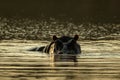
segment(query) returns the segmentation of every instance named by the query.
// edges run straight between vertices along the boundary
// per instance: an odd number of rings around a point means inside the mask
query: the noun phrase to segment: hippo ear
[[[53,39],[54,41],[58,39],[55,34],[53,37]]]
[[[74,38],[75,41],[77,41],[79,37],[78,35],[75,35]]]

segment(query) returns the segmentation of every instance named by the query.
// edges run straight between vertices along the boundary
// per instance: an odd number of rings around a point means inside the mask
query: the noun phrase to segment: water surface
[[[82,54],[77,56],[78,61],[78,65],[76,66],[74,66],[74,62],[67,61],[63,62],[58,62],[54,63],[57,65],[54,67],[50,66],[51,62],[50,63],[49,55],[43,53],[37,52],[31,52],[26,50],[29,49],[33,47],[45,45],[50,42],[44,41],[20,41],[16,40],[10,41],[11,40],[7,41],[1,41],[0,46],[0,80],[120,80],[120,41],[79,41],[79,42],[81,45],[82,50]]]

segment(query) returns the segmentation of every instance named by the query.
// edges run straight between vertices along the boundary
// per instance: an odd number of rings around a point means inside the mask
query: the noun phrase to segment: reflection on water
[[[63,61],[60,61],[54,62],[55,66],[54,67],[49,64],[53,64],[50,60],[49,55],[47,55],[43,53],[37,52],[33,52],[25,51],[26,49],[37,45],[38,44],[28,43],[11,43],[7,42],[9,43],[1,43],[0,46],[0,80],[119,80],[120,78],[120,54],[118,53],[118,49],[116,53],[104,53],[100,52],[98,53],[94,52],[84,53],[84,44],[82,44],[83,53],[82,54],[77,56],[77,61],[78,59],[77,65],[72,61],[69,60],[71,59],[66,59],[65,56]],[[94,49],[103,49],[99,46],[99,41],[97,44],[98,47]],[[92,51],[95,46],[93,43],[93,48],[91,48]],[[114,46],[115,50],[117,46]],[[11,45],[12,46],[7,46],[7,45]],[[88,45],[90,46],[89,43]],[[108,45],[107,48],[108,50]],[[4,44],[4,48],[3,46]],[[87,47],[86,49],[88,49]],[[105,46],[104,47],[105,49]]]

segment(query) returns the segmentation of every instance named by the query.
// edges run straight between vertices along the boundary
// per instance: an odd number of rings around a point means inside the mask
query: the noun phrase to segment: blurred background
[[[103,16],[120,16],[120,0],[3,0],[3,1],[1,0],[0,3],[0,15],[5,15],[9,16],[13,15],[30,16],[39,16],[43,15],[50,16],[55,16],[66,15],[72,17],[90,16],[100,15]]]
[[[31,38],[26,37],[28,36],[30,37],[32,34],[33,32],[33,36],[37,36],[39,37],[34,39],[44,39],[42,38],[41,38],[37,35],[41,33],[41,36],[46,35],[50,36],[56,34],[60,35],[58,36],[65,35],[71,35],[78,34],[83,37],[80,38],[83,39],[89,39],[93,38],[90,36],[93,36],[96,40],[96,38],[105,36],[113,34],[119,34],[120,28],[119,23],[120,25],[120,0],[0,0],[0,18],[1,22],[0,27],[3,31],[0,33],[1,39],[11,39],[16,38],[16,36],[5,38],[6,35],[10,36],[12,35],[8,35],[9,33],[13,35],[18,31],[22,30],[22,33],[19,33],[21,34],[23,38],[21,38],[19,34],[17,36],[19,37],[17,38],[24,39],[33,39],[31,36]],[[32,29],[30,28],[34,28],[35,30],[36,31],[32,31]],[[18,28],[14,28],[14,27],[18,27],[19,25],[20,30]],[[67,30],[69,31],[65,33],[63,32]],[[46,31],[48,31],[46,33],[42,33]],[[31,32],[26,33],[28,32],[26,31],[31,31]],[[85,31],[90,33],[85,33]],[[64,29],[65,30],[60,30],[60,29]],[[53,33],[53,31],[55,32],[57,33]],[[92,30],[90,31],[87,30]],[[4,25],[4,29],[3,27]]]

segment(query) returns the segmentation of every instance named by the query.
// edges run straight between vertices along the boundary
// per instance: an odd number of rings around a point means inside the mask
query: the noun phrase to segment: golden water
[[[51,67],[50,65],[50,61],[49,56],[43,53],[37,52],[35,52],[25,51],[30,48],[38,46],[45,45],[50,42],[36,41],[21,41],[16,40],[12,41],[1,41],[0,44],[0,80],[120,80],[120,41],[85,41],[79,42],[81,45],[82,50],[82,54],[77,56],[78,61],[78,65],[74,67],[74,63],[65,61],[66,62],[55,62],[56,66],[55,67]]]

